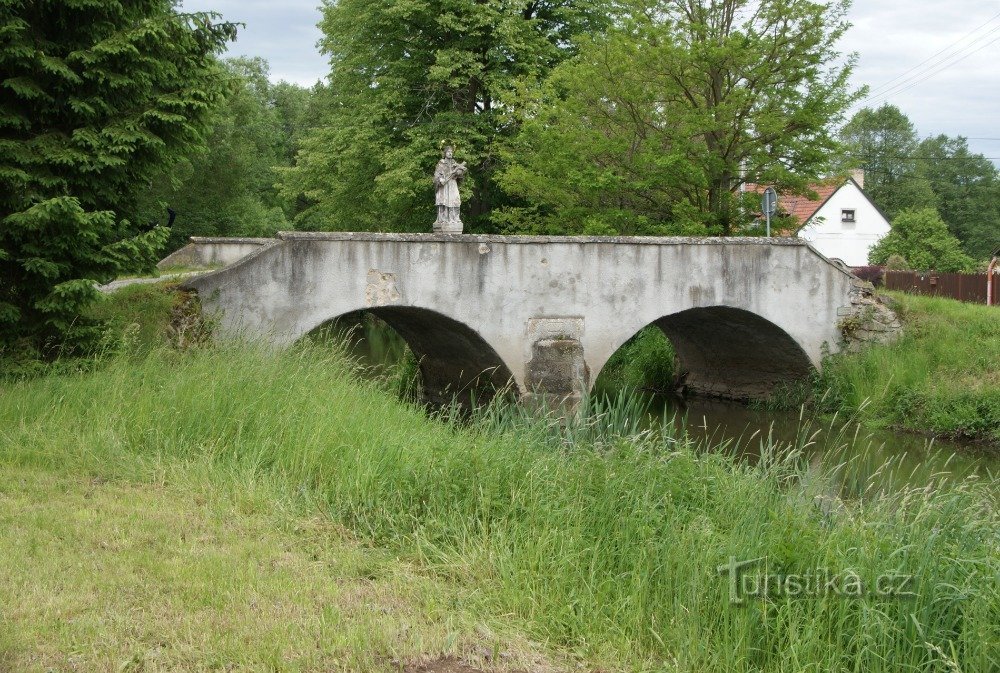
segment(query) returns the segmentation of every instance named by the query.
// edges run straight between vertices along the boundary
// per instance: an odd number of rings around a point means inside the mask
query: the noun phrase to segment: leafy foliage
[[[963,250],[975,259],[986,259],[1000,244],[1000,173],[992,162],[982,155],[970,152],[966,138],[941,135],[925,139],[919,146],[918,153],[921,158],[919,165],[920,172],[929,183],[934,194],[938,210],[949,229],[962,243]]]
[[[910,270],[909,264],[905,258],[898,254],[890,254],[884,264],[884,268],[888,271],[906,271]]]
[[[24,343],[38,347],[90,339],[97,334],[79,315],[96,296],[95,281],[105,281],[126,270],[149,265],[169,232],[159,227],[143,228],[136,225],[137,193],[146,180],[188,148],[202,141],[206,122],[220,95],[222,78],[212,54],[236,34],[233,24],[214,24],[212,14],[177,14],[169,0],[139,0],[129,3],[77,0],[29,3],[0,1],[0,68],[2,72],[0,110],[0,344]]]
[[[962,252],[960,243],[948,230],[947,226],[933,207],[917,210],[905,211],[893,221],[890,233],[875,245],[870,251],[869,260],[872,264],[885,264],[891,256],[899,255],[913,268],[920,270],[935,270],[943,272],[958,272],[971,271],[974,266],[973,260]]]
[[[895,106],[886,104],[876,109],[864,108],[853,116],[840,135],[844,143],[849,165],[853,167],[859,166],[865,170],[865,191],[883,210],[891,221],[902,211],[907,209],[931,207],[935,206],[935,196],[928,181],[919,172],[916,156],[918,143],[917,131],[910,120]]]
[[[508,214],[509,228],[574,233],[626,233],[731,234],[747,223],[737,192],[744,180],[773,184],[787,191],[801,191],[824,172],[837,143],[828,131],[857,96],[847,89],[854,58],[844,61],[834,45],[847,28],[845,2],[818,3],[801,0],[634,0],[615,4],[619,13],[612,31],[584,42],[578,57],[558,67],[535,95],[501,184],[538,207]]]
[[[675,382],[675,353],[672,344],[661,329],[655,326],[647,326],[630,339],[615,352],[602,369],[594,384],[594,393],[612,394],[624,392],[631,394],[638,390],[649,390],[659,393],[674,392]]]
[[[299,217],[300,227],[347,230],[426,230],[434,220],[431,175],[444,141],[457,146],[457,157],[470,165],[471,177],[464,185],[465,223],[474,231],[488,228],[487,215],[507,198],[494,181],[499,145],[515,131],[510,113],[516,102],[515,91],[522,83],[536,81],[572,51],[578,33],[595,25],[600,15],[590,1],[568,3],[554,0],[514,3],[503,0],[324,0],[322,47],[331,60],[329,108],[319,128],[304,139],[295,169],[287,171],[281,182],[287,199],[305,198],[313,205]]]
[[[952,234],[958,238],[965,253],[977,259],[985,259],[1000,243],[1000,171],[981,154],[972,153],[965,138],[940,135],[919,141],[916,128],[904,113],[894,106],[886,104],[875,110],[866,108],[858,112],[844,128],[841,135],[846,147],[848,166],[860,166],[866,170],[866,192],[892,219],[905,210],[935,207]]]
[[[178,213],[169,242],[170,250],[182,246],[189,236],[266,236],[289,226],[286,218],[296,207],[280,198],[275,187],[278,167],[291,165],[296,148],[296,139],[309,114],[312,91],[286,82],[270,83],[268,64],[262,59],[237,58],[223,62],[227,79],[223,103],[211,120],[211,130],[205,145],[182,157],[143,194],[143,218],[152,220],[168,206]]]

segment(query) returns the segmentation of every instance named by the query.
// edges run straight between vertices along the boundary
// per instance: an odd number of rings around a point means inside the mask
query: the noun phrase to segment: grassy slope
[[[0,637],[0,671],[85,670],[89,671],[230,670],[398,670],[393,661],[416,663],[434,653],[474,657],[499,645],[508,655],[507,666],[525,666],[539,661],[529,644],[519,638],[495,635],[473,620],[458,591],[384,552],[363,547],[326,517],[290,505],[267,480],[251,477],[227,478],[211,465],[163,463],[143,469],[144,478],[106,480],[98,475],[122,469],[121,459],[114,467],[84,471],[18,466],[4,462],[0,475]]]
[[[6,473],[16,470],[147,483],[166,465],[202,465],[211,484],[263,480],[272,485],[273,508],[312,506],[365,541],[415,564],[465,599],[478,620],[510,623],[537,638],[607,665],[687,671],[932,670],[954,660],[966,671],[988,671],[1000,664],[1000,557],[995,489],[983,484],[889,496],[838,513],[813,505],[825,485],[805,466],[766,462],[756,467],[739,467],[720,455],[704,455],[678,438],[616,439],[613,433],[580,434],[581,443],[565,447],[546,425],[506,420],[465,430],[434,421],[370,384],[353,381],[341,355],[312,346],[281,354],[234,347],[180,353],[157,351],[145,359],[113,358],[96,372],[41,378],[0,391],[0,457]],[[883,573],[913,573],[918,595],[908,599],[840,596],[730,604],[727,582],[715,569],[730,559],[767,557],[770,572],[856,571],[867,584]],[[4,613],[23,615],[7,656],[25,656],[24,633],[43,633],[37,648],[64,656],[102,648],[86,623],[63,621],[58,628],[31,611],[26,597],[50,594],[51,586],[41,573],[20,572],[10,582]],[[211,663],[213,650],[185,643],[166,651],[164,667]],[[144,651],[146,627],[131,622],[112,637],[124,643],[118,652]],[[246,661],[261,667],[297,649],[285,651],[246,650]],[[348,651],[376,662],[390,653],[377,641]],[[212,619],[193,616],[191,629],[225,641]],[[73,558],[71,549],[39,547],[27,564],[53,552]],[[89,596],[77,610],[82,614],[100,609],[101,596]],[[105,577],[100,567],[82,568],[78,582]],[[198,599],[226,607],[215,589],[206,587]],[[307,609],[291,619],[309,622]],[[118,534],[130,545],[132,532]]]
[[[833,404],[859,413],[862,419],[870,423],[947,436],[977,438],[1000,445],[1000,309],[963,303],[953,300],[894,294],[905,322],[906,335],[894,345],[870,349],[862,354],[830,358],[818,385],[818,390],[830,390]]]

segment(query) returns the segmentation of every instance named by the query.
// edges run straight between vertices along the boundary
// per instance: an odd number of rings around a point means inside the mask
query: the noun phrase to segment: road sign
[[[778,198],[776,190],[772,187],[768,187],[764,192],[762,198],[762,209],[766,218],[766,234],[768,238],[771,235],[770,230],[771,217],[777,213]]]
[[[772,187],[768,187],[764,192],[762,199],[762,209],[765,214],[772,216],[776,214],[777,210],[777,205],[778,199],[776,190]]]

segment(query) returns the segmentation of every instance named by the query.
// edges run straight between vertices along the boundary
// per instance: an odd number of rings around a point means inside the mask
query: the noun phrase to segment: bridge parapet
[[[622,344],[647,325],[656,324],[673,340],[688,389],[735,399],[767,396],[778,385],[801,379],[820,364],[825,348],[835,353],[841,346],[839,314],[852,306],[853,276],[798,239],[605,237],[574,237],[284,232],[229,267],[188,281],[208,310],[218,314],[223,332],[255,335],[288,344],[331,319],[368,309],[396,328],[421,359],[430,397],[465,393],[470,387],[512,379],[521,393],[575,401],[587,391],[608,359]]]
[[[278,241],[272,238],[234,238],[212,237],[191,237],[186,245],[158,262],[157,268],[162,270],[174,267],[181,267],[197,269],[206,269],[219,268],[231,265],[267,245]]]

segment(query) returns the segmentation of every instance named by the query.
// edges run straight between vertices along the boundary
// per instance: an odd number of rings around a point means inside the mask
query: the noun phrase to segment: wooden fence
[[[964,302],[985,304],[987,297],[987,277],[986,273],[974,274],[898,271],[886,271],[884,281],[886,289],[895,290],[917,294],[955,298]],[[994,305],[1000,304],[1000,274],[994,273],[992,280]]]

